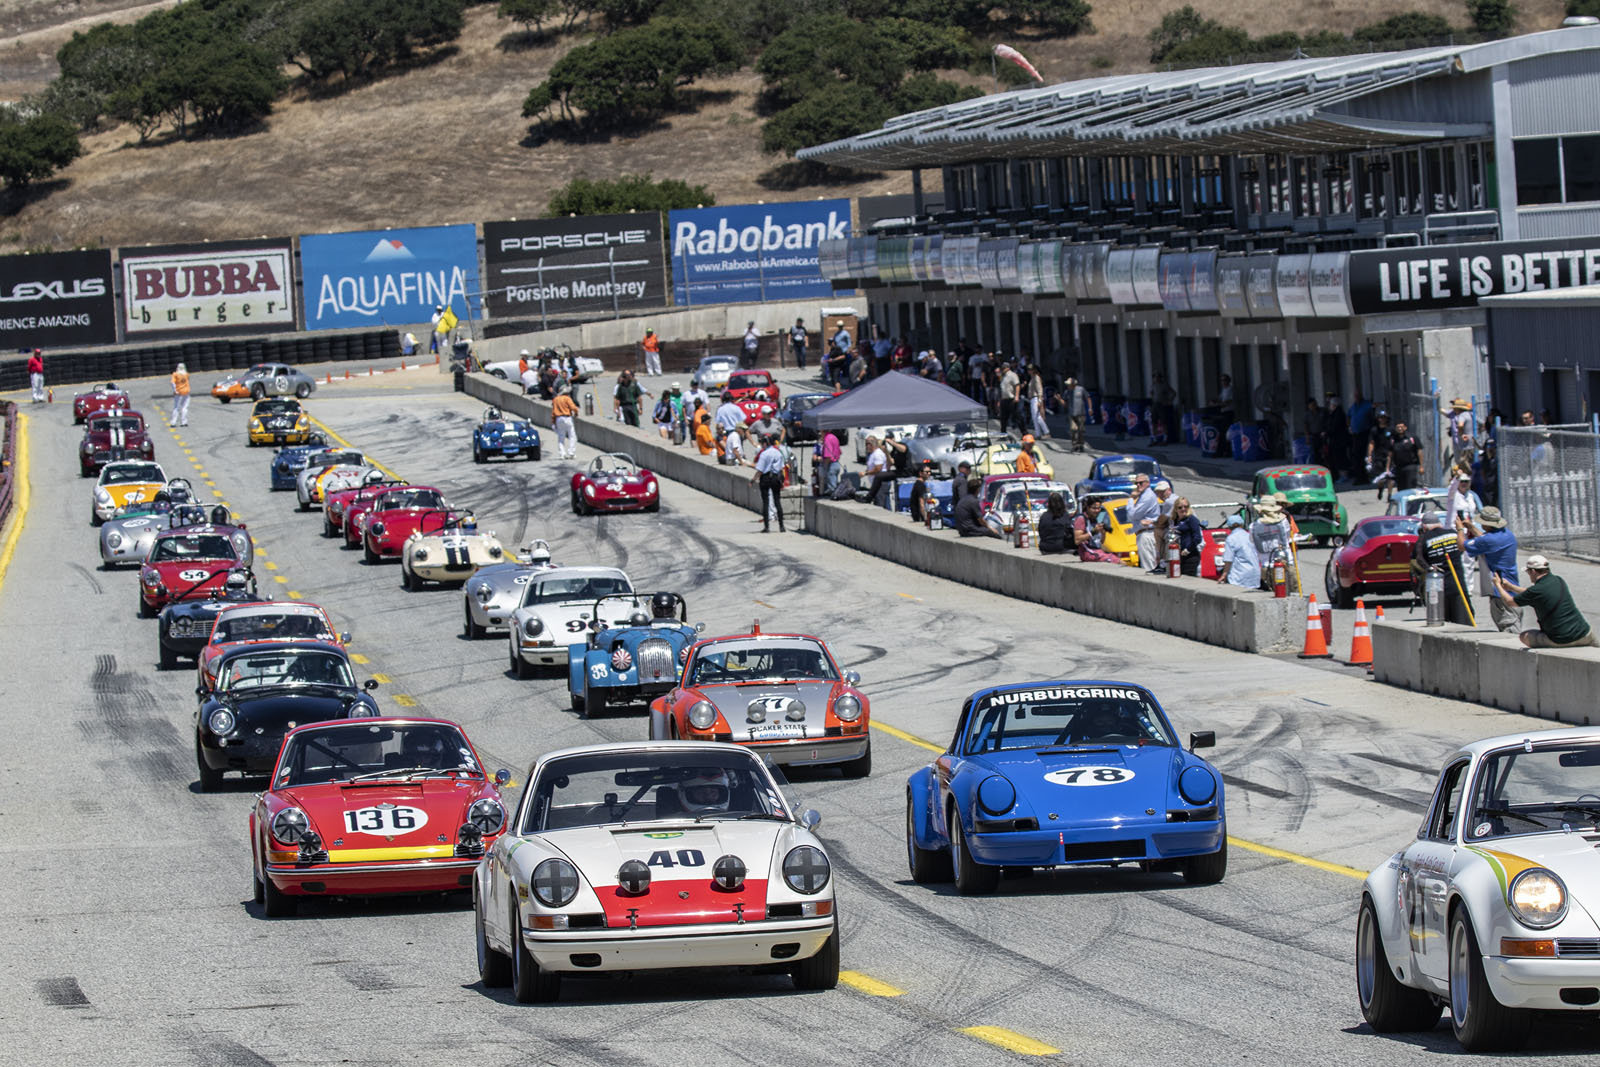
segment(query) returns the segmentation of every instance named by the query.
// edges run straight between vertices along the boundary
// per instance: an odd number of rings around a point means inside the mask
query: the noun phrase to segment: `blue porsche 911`
[[[1148,689],[1127,682],[1051,681],[1002,685],[979,690],[964,702],[952,745],[931,764],[910,775],[907,794],[907,851],[912,878],[920,884],[953,880],[960,894],[986,893],[995,889],[1002,869],[1132,863],[1146,870],[1177,870],[1191,883],[1212,884],[1224,879],[1227,857],[1224,788],[1221,774],[1192,750],[1216,744],[1213,731],[1191,733],[1188,751],[1179,745],[1168,717]]]

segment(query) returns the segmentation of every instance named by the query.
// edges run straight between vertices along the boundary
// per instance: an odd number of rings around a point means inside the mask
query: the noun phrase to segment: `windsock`
[[[1035,67],[1018,51],[1010,46],[1003,44],[996,44],[992,52],[996,57],[1015,63],[1028,73],[1031,77],[1040,82],[1044,80]]]

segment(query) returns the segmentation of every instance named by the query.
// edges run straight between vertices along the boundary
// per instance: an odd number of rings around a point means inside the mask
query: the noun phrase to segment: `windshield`
[[[347,465],[359,465],[364,462],[364,458],[360,452],[326,452],[314,454],[311,458],[309,465],[317,467],[327,467]]]
[[[378,510],[390,510],[412,508],[443,508],[444,504],[441,493],[433,489],[407,489],[383,494],[374,507]]]
[[[991,694],[972,712],[963,749],[964,754],[1045,748],[1117,745],[1173,745],[1171,738],[1151,698],[1140,689],[1109,687],[1076,687],[1013,691]]]
[[[668,819],[684,819],[766,817],[787,818],[785,803],[757,760],[745,751],[731,746],[728,752],[611,752],[569,756],[546,763],[533,786],[521,832],[534,833],[573,828]]]
[[[229,659],[218,678],[218,689],[232,692],[276,686],[296,686],[325,685],[354,689],[355,685],[349,666],[342,657],[332,653],[318,650],[276,650],[237,655]]]
[[[131,502],[117,509],[113,518],[120,519],[153,516],[167,513],[171,508],[171,503],[164,501],[160,502],[140,500]]]
[[[620,455],[602,455],[593,460],[590,467],[590,472],[597,475],[626,476],[631,476],[637,473],[638,467],[631,458]]]
[[[836,680],[837,674],[821,643],[807,639],[720,641],[701,649],[696,655],[690,674],[690,684],[735,683],[798,679]]]
[[[732,375],[729,382],[730,388],[762,388],[770,386],[772,382],[770,375],[764,372],[745,372]]]
[[[730,357],[708,357],[701,360],[700,367],[701,371],[727,371],[734,366],[735,360]]]
[[[1360,523],[1352,534],[1349,542],[1351,546],[1359,545],[1373,538],[1393,535],[1416,536],[1419,524],[1413,519],[1396,517]]]
[[[1494,837],[1523,835],[1566,829],[1588,831],[1600,826],[1600,744],[1592,743],[1541,746],[1528,751],[1526,745],[1495,752],[1481,759],[1474,791],[1472,812],[1461,831],[1468,842]]]
[[[981,433],[986,433],[986,427],[974,427],[972,423],[962,422],[951,424],[938,423],[919,426],[915,432],[915,436],[919,438],[930,438],[948,436],[969,436]]]
[[[609,576],[565,577],[548,578],[537,582],[530,581],[525,587],[523,605],[581,600],[592,601],[611,594],[629,594],[633,591],[627,579],[622,576]]]
[[[824,401],[833,398],[828,394],[806,394],[808,395],[792,396],[787,399],[791,410],[804,411],[812,408]]]
[[[91,420],[89,426],[90,432],[102,432],[121,431],[125,433],[137,432],[143,430],[143,423],[141,418],[133,416],[118,416],[116,417],[97,417]]]
[[[1447,503],[1443,498],[1422,494],[1406,498],[1404,507],[1406,516],[1416,516],[1433,511],[1441,511],[1445,509]]]
[[[362,776],[382,777],[385,771],[415,773],[418,768],[475,774],[482,774],[466,738],[455,728],[436,724],[392,725],[330,725],[315,730],[298,732],[287,740],[274,783],[275,788],[348,780]]]
[[[1145,474],[1153,480],[1160,476],[1159,465],[1154,460],[1142,459],[1120,459],[1101,462],[1101,479],[1130,479],[1139,474]]]
[[[100,482],[106,485],[118,485],[123,484],[165,482],[164,474],[159,466],[152,464],[120,464],[107,466],[104,470]]]
[[[1280,474],[1272,477],[1273,489],[1277,491],[1316,490],[1328,490],[1328,476],[1324,474],[1312,473],[1298,473],[1296,474]]]
[[[302,410],[298,400],[283,398],[265,399],[257,402],[253,411],[253,415],[258,416],[298,413]]]
[[[332,635],[326,622],[320,614],[266,611],[246,613],[229,613],[218,619],[210,639],[212,644],[231,642],[281,640],[331,639]]]
[[[227,536],[216,534],[186,534],[181,536],[163,537],[157,541],[149,558],[151,562],[160,562],[193,559],[224,560],[238,559],[235,547]]]
[[[1043,509],[1052,493],[1062,493],[1064,502],[1067,498],[1067,487],[1059,484],[1031,484],[1024,487],[1008,489],[998,505],[1002,510],[1009,511],[1021,509],[1025,497],[1034,510]]]

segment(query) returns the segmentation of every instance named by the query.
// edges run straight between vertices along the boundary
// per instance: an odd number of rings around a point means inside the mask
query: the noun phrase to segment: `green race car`
[[[1247,519],[1254,519],[1254,502],[1279,492],[1287,497],[1287,510],[1298,527],[1301,543],[1313,539],[1320,544],[1342,545],[1350,532],[1348,511],[1338,500],[1331,472],[1323,466],[1290,464],[1263,468],[1256,473],[1249,501],[1246,506]]]

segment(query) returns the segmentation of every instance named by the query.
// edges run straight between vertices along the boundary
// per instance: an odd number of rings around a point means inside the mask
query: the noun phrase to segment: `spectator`
[[[531,360],[529,350],[525,348],[520,350],[518,361],[518,374],[520,380],[527,373]]]
[[[1420,472],[1421,446],[1404,421],[1398,421],[1395,426],[1391,449],[1391,468],[1395,475],[1394,487],[1400,490],[1418,488]]]
[[[866,464],[863,476],[871,479],[871,499],[875,500],[877,491],[888,471],[888,459],[877,436],[868,436],[864,444],[867,454]]]
[[[966,460],[962,460],[957,465],[953,479],[952,491],[953,501],[959,501],[964,494],[966,486],[972,475],[972,464]]]
[[[1498,506],[1498,466],[1496,441],[1491,437],[1484,444],[1472,466],[1472,488],[1478,494],[1481,503],[1487,506]]]
[[[1227,516],[1226,525],[1230,528],[1219,564],[1218,582],[1245,589],[1258,590],[1260,583],[1260,565],[1249,532],[1245,530],[1243,517],[1237,513]]]
[[[1375,424],[1370,431],[1366,448],[1366,469],[1377,489],[1377,500],[1384,500],[1386,491],[1392,496],[1394,480],[1392,460],[1394,433],[1390,426],[1390,420],[1387,411],[1378,410],[1375,417]]]
[[[993,530],[985,523],[979,495],[981,487],[981,479],[975,476],[969,478],[965,492],[955,507],[953,516],[958,535],[962,537],[982,536],[1000,538],[1001,534]]]
[[[929,489],[928,482],[931,467],[925,463],[917,472],[915,481],[911,487],[909,495],[909,505],[912,521],[922,524],[931,530],[934,513],[938,510],[938,506]]]
[[[643,354],[646,374],[653,377],[661,374],[660,342],[653,329],[646,329],[641,345]]]
[[[1018,409],[1018,400],[1021,383],[1020,378],[1009,362],[1004,362],[998,384],[998,402],[1000,430],[1005,433],[1014,423],[1020,430],[1022,423]]]
[[[1268,580],[1268,572],[1277,557],[1282,556],[1291,588],[1294,584],[1293,549],[1293,538],[1291,521],[1278,500],[1269,497],[1258,500],[1255,506],[1256,519],[1248,528],[1257,560],[1263,575],[1263,580]]]
[[[417,343],[414,333],[410,332],[405,332],[401,338],[401,352],[402,356],[411,356],[416,353]]]
[[[649,391],[643,389],[636,381],[632,372],[624,369],[620,374],[613,393],[614,405],[614,413],[620,415],[621,420],[628,426],[639,427],[639,408],[644,397],[650,395]]]
[[[1325,462],[1329,469],[1332,481],[1341,481],[1342,473],[1347,469],[1350,435],[1348,420],[1336,394],[1328,393],[1324,420],[1324,432],[1327,443]]]
[[[527,369],[521,373],[520,380],[526,394],[542,394],[541,371],[537,365],[529,365]]]
[[[698,381],[692,380],[690,389],[684,395],[685,406],[692,411],[696,406],[703,405],[710,411],[710,399],[709,395]]]
[[[1180,556],[1180,573],[1186,576],[1199,576],[1205,530],[1198,518],[1193,515],[1190,500],[1181,497],[1176,499],[1170,516],[1169,531],[1177,533]]]
[[[190,397],[190,380],[185,363],[179,362],[171,376],[171,383],[174,397],[172,413],[169,425],[175,427],[188,425],[188,413]]]
[[[1454,526],[1457,515],[1465,515],[1469,517],[1477,512],[1478,504],[1473,495],[1471,474],[1465,470],[1457,470],[1447,490],[1444,526]]]
[[[755,421],[749,424],[749,430],[759,442],[770,438],[781,445],[785,438],[785,430],[781,422],[776,419],[774,409],[769,406],[763,406],[760,410],[760,417]]]
[[[694,427],[694,436],[696,445],[701,455],[710,455],[715,449],[715,437],[712,429],[713,421],[711,414],[706,409],[704,401],[696,399],[693,406],[692,423]]]
[[[1087,390],[1074,378],[1068,378],[1066,384],[1068,399],[1068,410],[1071,426],[1073,452],[1082,453],[1085,449],[1085,428],[1089,414],[1090,402]]]
[[[1486,505],[1475,517],[1459,514],[1455,525],[1465,558],[1475,560],[1488,571],[1490,577],[1486,585],[1495,590],[1495,578],[1509,584],[1517,578],[1517,542],[1499,508]],[[1489,594],[1490,618],[1500,632],[1515,633],[1522,631],[1522,618],[1520,609],[1509,603],[1496,591]]]
[[[1037,455],[1034,450],[1035,440],[1033,434],[1025,434],[1022,439],[1020,449],[1014,462],[1014,472],[1020,474],[1033,474],[1038,472]]]
[[[1026,387],[1026,396],[1033,434],[1043,439],[1051,436],[1045,413],[1045,387],[1039,367],[1034,365],[1029,368],[1028,381]]]
[[[891,369],[897,371],[905,369],[911,361],[911,353],[906,338],[897,338],[891,354]]]
[[[763,521],[762,532],[770,532],[770,516],[775,513],[777,518],[779,531],[785,532],[784,519],[781,503],[784,465],[782,452],[772,438],[761,439],[761,448],[754,465],[755,470],[751,481],[759,485],[761,504],[761,514]]]
[[[1128,522],[1136,537],[1139,560],[1148,562],[1156,557],[1156,541],[1154,527],[1161,511],[1160,501],[1151,487],[1148,474],[1139,473],[1135,476],[1132,492],[1132,502],[1128,511]]]
[[[1235,412],[1235,404],[1233,396],[1232,381],[1229,375],[1224,374],[1219,377],[1219,389],[1216,399],[1216,406],[1220,417],[1231,422]]]
[[[1157,530],[1164,525],[1163,521],[1169,517],[1171,509],[1175,501],[1170,483],[1163,479],[1153,484],[1150,490],[1157,502],[1158,510],[1156,520],[1152,523],[1149,531],[1152,554],[1146,557],[1141,550],[1140,558],[1146,569],[1158,573],[1164,566],[1162,551],[1164,543]]]
[[[885,435],[881,445],[890,466],[896,475],[908,475],[911,471],[910,462],[911,458],[908,446],[901,441],[897,440],[893,431],[888,431]]]
[[[736,466],[744,465],[743,444],[743,436],[745,428],[742,423],[738,427],[725,431],[722,440],[722,450],[719,457],[719,463],[723,465]]]
[[[1535,418],[1532,410],[1524,410],[1519,417],[1519,422],[1521,426],[1530,427],[1535,425]]]
[[[568,389],[557,395],[552,402],[552,423],[557,436],[559,458],[566,459],[575,458],[576,443],[575,422],[579,414],[578,407]]]
[[[831,496],[840,481],[842,450],[838,437],[829,429],[824,432],[818,442],[816,455],[820,466],[819,474],[822,490],[825,495]]]
[[[444,308],[443,304],[437,304],[434,312],[430,320],[430,354],[439,352],[440,348],[441,334],[445,332],[439,328],[444,315]]]
[[[1115,553],[1102,549],[1106,526],[1103,520],[1103,505],[1099,499],[1091,499],[1085,504],[1081,513],[1072,520],[1073,542],[1080,560],[1087,562],[1105,562],[1121,564],[1122,560]]]
[[[849,366],[847,386],[853,388],[862,384],[866,381],[868,376],[867,363],[866,357],[859,352],[850,362]]]
[[[949,354],[945,371],[947,382],[952,388],[962,392],[966,392],[966,364],[959,352],[953,352]]]
[[[758,359],[760,335],[753,320],[748,322],[746,331],[743,337],[742,344],[741,367],[748,369],[754,368]]]
[[[797,318],[794,325],[789,332],[791,347],[798,369],[806,370],[806,352],[808,336],[802,318]]]
[[[1473,407],[1465,397],[1457,397],[1452,400],[1449,407],[1440,413],[1445,416],[1444,437],[1441,452],[1441,463],[1447,469],[1453,466],[1469,467],[1473,456],[1472,417]]]
[[[1530,581],[1527,587],[1519,587],[1503,578],[1497,571],[1492,579],[1502,601],[1514,607],[1533,607],[1538,624],[1538,629],[1523,631],[1519,636],[1521,643],[1527,648],[1558,648],[1600,645],[1588,622],[1578,609],[1564,580],[1552,574],[1547,557],[1537,553],[1527,559],[1526,568]]]
[[[743,410],[732,400],[725,395],[715,413],[715,421],[718,429],[725,434],[739,429],[745,422]]]
[[[872,345],[871,364],[871,372],[873,376],[881,376],[889,371],[896,340],[880,335]]]
[[[669,395],[663,395],[657,402],[653,411],[652,420],[662,438],[667,440],[671,439],[674,414]]]
[[[1348,426],[1351,446],[1348,458],[1348,467],[1352,478],[1358,477],[1356,472],[1361,470],[1366,458],[1370,432],[1373,424],[1374,406],[1364,398],[1363,391],[1359,387],[1353,390],[1354,399],[1348,410]]]
[[[1152,421],[1151,431],[1153,444],[1168,444],[1177,438],[1176,409],[1177,393],[1167,381],[1164,373],[1158,372],[1153,375],[1150,401],[1151,405]]]
[[[840,350],[847,353],[852,349],[852,338],[842,319],[836,323],[836,331],[830,341]]]
[[[1306,435],[1312,462],[1322,464],[1326,453],[1325,416],[1322,409],[1312,397],[1308,397],[1306,401],[1305,421]]]
[[[1038,520],[1037,531],[1040,554],[1066,554],[1073,539],[1072,523],[1068,516],[1064,499],[1060,492],[1051,492],[1047,498],[1045,511]]]

